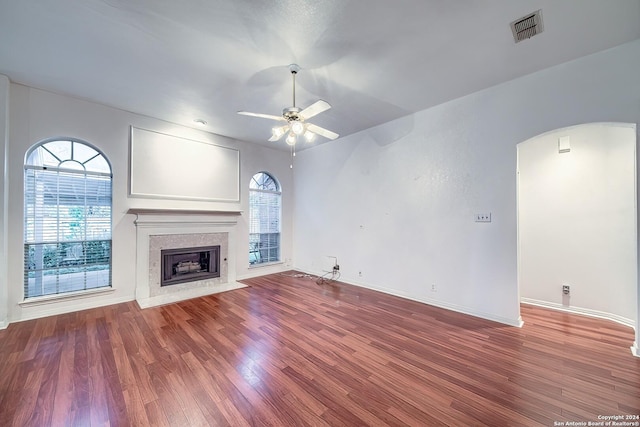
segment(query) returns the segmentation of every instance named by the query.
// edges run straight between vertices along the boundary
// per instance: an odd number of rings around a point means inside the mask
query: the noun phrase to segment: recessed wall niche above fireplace
[[[171,249],[167,249],[161,250],[161,286],[166,286],[199,280],[203,280],[211,278],[220,277],[220,245],[213,246]]]

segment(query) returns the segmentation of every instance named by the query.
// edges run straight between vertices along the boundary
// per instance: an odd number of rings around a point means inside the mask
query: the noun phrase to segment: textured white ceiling
[[[344,136],[491,86],[554,65],[640,38],[640,0],[519,0],[272,0],[0,0],[0,72],[17,83],[74,96],[191,127],[197,117],[208,121],[205,130],[243,140],[286,148],[285,142],[267,143],[273,121],[237,115],[238,109],[277,115],[291,104],[291,81],[288,65],[295,62],[302,67],[297,79],[297,106],[304,107],[322,98],[334,107],[311,121]],[[538,9],[543,9],[544,33],[515,45],[508,23]]]

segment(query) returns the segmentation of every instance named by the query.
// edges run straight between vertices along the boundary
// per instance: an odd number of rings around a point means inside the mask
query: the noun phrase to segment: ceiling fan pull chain
[[[293,169],[293,163],[295,155],[295,144],[291,145],[290,144],[291,154],[291,158],[290,169]]]

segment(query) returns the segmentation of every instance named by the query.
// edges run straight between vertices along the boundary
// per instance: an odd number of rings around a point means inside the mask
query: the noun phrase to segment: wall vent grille
[[[528,39],[542,32],[544,28],[542,18],[542,10],[537,11],[516,20],[511,23],[511,28],[514,38],[515,43]]]

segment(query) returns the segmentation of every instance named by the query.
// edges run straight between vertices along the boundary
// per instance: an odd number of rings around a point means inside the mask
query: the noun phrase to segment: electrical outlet
[[[568,285],[563,285],[562,288],[562,293],[565,295],[570,295],[570,286]]]
[[[491,222],[491,214],[490,212],[488,213],[479,213],[475,215],[475,222]]]
[[[362,277],[363,275],[362,271],[359,271],[358,274],[359,277]]]
[[[431,286],[431,292],[437,292],[437,286],[434,282]]]

